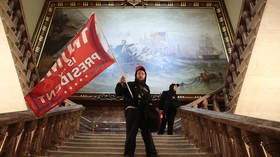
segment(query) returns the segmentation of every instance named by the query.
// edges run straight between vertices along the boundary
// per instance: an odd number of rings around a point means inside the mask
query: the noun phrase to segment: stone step
[[[84,136],[95,137],[99,136],[97,137],[102,137],[106,138],[111,137],[126,137],[126,134],[108,134],[110,133],[104,134],[99,134],[83,133],[78,133],[80,134],[76,136]],[[177,137],[183,137],[180,135],[169,135],[163,134],[165,135],[159,135],[156,133],[152,133],[152,136],[155,137],[162,137],[160,138],[165,137],[172,137],[170,138]],[[137,137],[141,137],[141,134],[139,133],[138,132]]]
[[[125,139],[81,139],[75,138],[69,141],[72,142],[95,142],[112,143],[124,143],[125,141]],[[177,140],[175,139],[153,139],[154,143],[164,143],[168,144],[181,143],[189,143],[189,141],[184,139]],[[143,143],[144,141],[142,139],[138,138],[136,141],[136,143]]]
[[[117,146],[111,147],[82,147],[64,146],[58,146],[58,150],[61,151],[67,151],[84,152],[119,152],[124,152],[124,147],[115,147]],[[199,151],[199,149],[197,148],[158,148],[156,147],[157,152],[160,153],[195,153]],[[145,148],[143,147],[136,147],[136,151],[134,152],[138,153],[145,152]]]
[[[83,135],[79,135],[74,138],[76,139],[124,139],[127,137],[125,136],[114,136],[98,135],[87,136]],[[152,135],[152,136],[154,140],[159,139],[167,139],[180,140],[184,140],[186,139],[182,136],[168,136],[162,135],[158,136]],[[139,139],[142,139],[142,136],[139,135],[135,138]]]
[[[99,134],[81,133],[69,141],[64,142],[62,146],[58,146],[56,151],[51,150],[47,151],[49,156],[65,157],[93,157],[91,156],[100,157],[123,157],[124,147],[126,135],[124,134]],[[152,134],[156,149],[157,149],[159,157],[206,157],[206,153],[201,153],[198,148],[196,148],[192,143],[191,145],[189,140],[182,136],[176,135],[158,135],[155,133]],[[136,139],[136,144],[135,157],[146,157],[145,150],[145,146],[142,137],[138,132]]]
[[[95,130],[94,131],[98,133],[100,132],[104,132],[109,133],[110,132],[121,133],[125,133],[126,132],[126,128],[115,128],[110,127],[106,128],[95,128]]]
[[[104,157],[123,157],[123,152],[107,152],[109,151],[103,152],[85,152],[67,151],[48,151],[48,152],[50,156],[67,157]],[[206,154],[204,153],[167,153],[158,153],[158,156],[161,157],[206,157]],[[134,157],[146,157],[146,155],[143,151],[142,153],[135,153]]]
[[[83,147],[124,147],[124,142],[118,143],[113,143],[95,142],[64,142],[64,146],[68,146]],[[194,146],[193,144],[183,143],[174,143],[170,144],[164,143],[155,143],[156,148],[194,148]],[[142,148],[143,147],[144,149],[144,142],[140,143],[136,143],[136,147]]]

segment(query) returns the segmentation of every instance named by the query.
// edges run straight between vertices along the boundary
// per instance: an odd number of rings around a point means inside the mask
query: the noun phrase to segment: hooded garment
[[[136,67],[135,76],[135,82],[137,82],[137,73],[140,69],[141,70],[145,72],[145,76],[144,83],[146,84],[147,73],[146,72],[145,68],[142,66],[138,66]]]
[[[138,66],[137,68],[136,66],[135,77],[135,81],[131,82],[128,82],[128,84],[130,88],[133,95],[133,98],[131,97],[129,92],[125,84],[119,83],[117,85],[115,89],[116,95],[119,96],[124,96],[125,104],[125,108],[128,106],[133,106],[137,107],[142,108],[144,104],[146,105],[151,103],[152,101],[149,88],[146,84],[146,80],[147,76],[145,69],[143,66]],[[143,83],[139,83],[139,81],[137,81],[137,79],[136,75],[139,70],[143,70],[144,71],[146,75]]]

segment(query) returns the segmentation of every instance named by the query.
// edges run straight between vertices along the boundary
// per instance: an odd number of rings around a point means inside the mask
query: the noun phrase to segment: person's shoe
[[[147,157],[158,157],[158,155],[156,154],[154,155],[147,155]]]
[[[145,156],[150,157],[158,157],[158,153],[156,152],[155,152],[151,154],[148,154]]]
[[[124,157],[135,157],[133,155],[125,154],[124,153]]]

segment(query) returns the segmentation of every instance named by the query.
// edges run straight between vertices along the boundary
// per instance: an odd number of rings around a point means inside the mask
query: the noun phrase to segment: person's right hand
[[[126,81],[125,77],[123,75],[120,80],[120,83],[125,83]]]

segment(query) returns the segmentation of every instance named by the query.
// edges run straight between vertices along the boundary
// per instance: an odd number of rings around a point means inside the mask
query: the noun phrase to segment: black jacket
[[[176,111],[176,108],[180,106],[180,105],[177,99],[177,95],[175,91],[171,90],[167,90],[169,91],[163,91],[160,97],[159,105],[159,109],[165,111],[165,112],[170,111]]]
[[[116,85],[115,92],[117,96],[123,96],[125,101],[125,108],[128,106],[133,106],[137,107],[141,109],[145,106],[143,105],[152,105],[152,99],[150,93],[150,91],[148,85],[145,84],[141,85],[137,83],[135,81],[133,82],[128,82],[128,84],[130,88],[133,95],[133,99],[131,96],[127,88],[125,83],[119,83]]]

